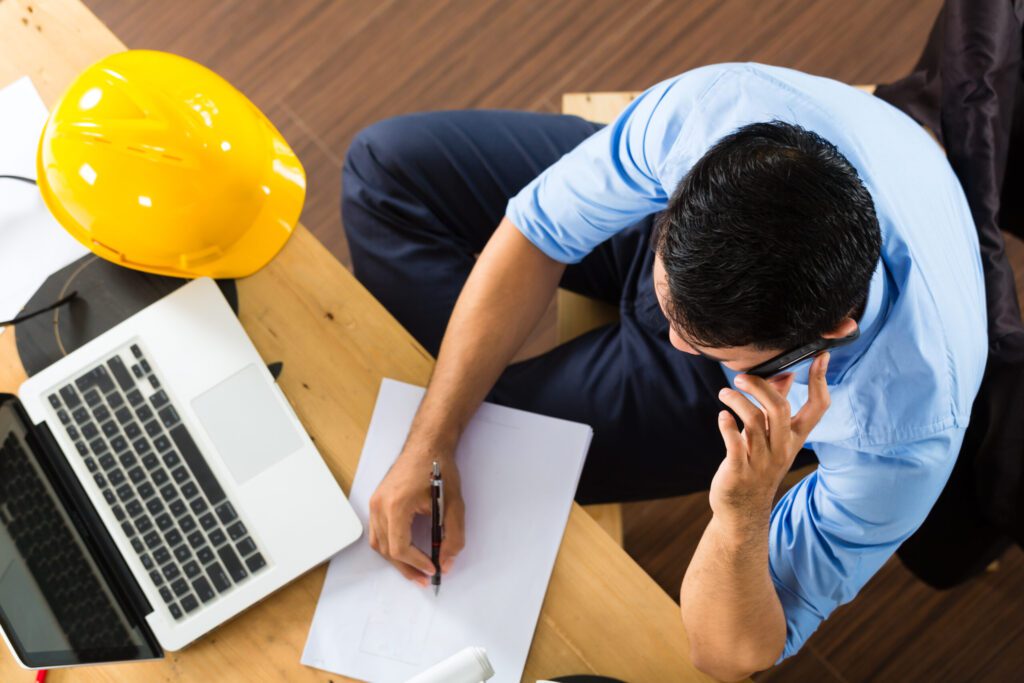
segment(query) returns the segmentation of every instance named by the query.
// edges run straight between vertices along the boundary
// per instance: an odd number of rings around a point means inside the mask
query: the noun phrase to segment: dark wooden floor
[[[913,66],[941,0],[633,0],[349,0],[334,2],[327,0],[85,0],[129,47],[171,50],[211,66],[247,93],[275,122],[299,154],[309,175],[309,194],[302,221],[346,264],[348,257],[338,215],[340,165],[350,140],[360,128],[380,118],[416,110],[479,107],[557,111],[562,92],[639,89],[686,69],[711,62],[752,60],[788,66],[854,83],[875,83],[895,79]],[[889,562],[855,602],[839,611],[796,657],[758,679],[764,681],[1011,681],[1024,679],[1024,554],[1016,550],[1005,557],[1000,570],[957,590],[939,594],[918,584],[896,561]],[[705,494],[627,506],[626,548],[673,597],[709,514]],[[1024,266],[1024,248],[1014,243],[1014,261]]]

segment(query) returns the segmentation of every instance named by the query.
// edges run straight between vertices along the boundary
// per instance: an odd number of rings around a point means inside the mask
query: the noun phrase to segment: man
[[[371,500],[369,542],[407,577],[424,584],[432,563],[409,542],[412,518],[429,512],[429,461],[440,460],[452,485],[442,566],[448,571],[463,543],[463,518],[454,452],[462,429],[484,397],[509,405],[591,424],[596,431],[576,499],[588,503],[677,495],[709,486],[713,514],[683,581],[680,600],[695,666],[720,679],[739,679],[791,655],[838,605],[848,602],[923,520],[942,489],[957,455],[986,360],[986,319],[978,244],[965,198],[940,148],[909,118],[877,99],[836,82],[780,68],[730,63],[696,69],[646,90],[612,125],[602,128],[575,118],[508,112],[443,112],[390,119],[365,130],[354,141],[345,164],[342,208],[356,275],[439,361],[402,454]],[[567,343],[537,358],[505,367],[536,324],[558,286],[620,304],[621,321]],[[743,372],[816,340],[834,349],[766,380]],[[819,467],[772,505],[779,483],[803,446]]]

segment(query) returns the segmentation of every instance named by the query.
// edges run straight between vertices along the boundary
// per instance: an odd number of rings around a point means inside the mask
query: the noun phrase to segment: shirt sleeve
[[[786,644],[780,661],[796,653],[818,626],[839,606],[852,600],[864,585],[922,523],[942,490],[961,446],[963,429],[944,432],[931,438],[900,446],[897,450],[879,454],[862,453],[826,444],[813,444],[820,460],[819,468],[790,489],[776,505],[770,518],[770,575],[785,613],[787,629]]]
[[[723,65],[697,69],[656,85],[638,96],[616,120],[590,137],[538,176],[509,201],[505,215],[532,243],[553,259],[567,263],[578,262],[599,244],[617,232],[662,209],[667,205],[668,193],[660,176],[663,163],[672,152],[689,112],[722,72]]]

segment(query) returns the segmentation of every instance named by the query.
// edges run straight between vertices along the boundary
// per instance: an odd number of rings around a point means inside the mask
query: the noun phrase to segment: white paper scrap
[[[9,179],[0,179],[0,321],[14,318],[49,275],[86,254],[88,250],[74,239],[60,226],[47,209],[36,186]],[[0,90],[0,175],[14,175],[36,179],[36,150],[48,115],[45,105],[27,76]]]

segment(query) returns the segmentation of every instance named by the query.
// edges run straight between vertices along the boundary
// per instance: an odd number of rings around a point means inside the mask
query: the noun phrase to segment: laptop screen
[[[25,665],[36,668],[154,657],[154,653],[139,629],[124,612],[53,487],[37,454],[36,438],[27,429],[14,400],[0,401],[0,624],[11,646]]]

